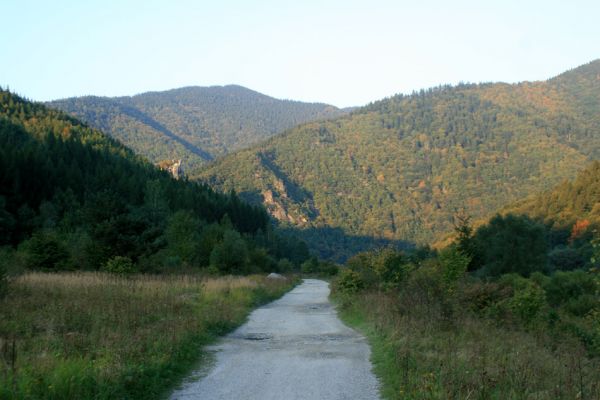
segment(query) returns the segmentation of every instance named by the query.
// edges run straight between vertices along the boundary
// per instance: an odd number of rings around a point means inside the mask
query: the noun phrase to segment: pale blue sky
[[[600,57],[600,1],[531,1],[525,0],[479,1],[380,1],[273,0],[253,1],[172,1],[0,0],[0,85],[34,100],[46,100],[86,94],[114,96],[193,85],[207,86],[236,83],[278,98],[325,102],[340,106],[360,105],[397,93],[406,93],[444,83],[536,80],[545,79]]]

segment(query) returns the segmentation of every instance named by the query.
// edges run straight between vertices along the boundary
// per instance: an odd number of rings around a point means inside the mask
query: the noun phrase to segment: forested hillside
[[[600,61],[595,61],[544,82],[533,82],[446,86],[421,91],[408,96],[400,95],[374,103],[337,119],[301,125],[259,146],[228,156],[205,169],[201,179],[222,191],[234,188],[246,198],[265,204],[278,219],[304,228],[308,238],[327,256],[340,256],[338,249],[327,245],[327,232],[341,230],[346,236],[427,243],[452,230],[454,216],[459,210],[478,219],[489,215],[508,203],[552,187],[567,178],[572,178],[592,160],[600,157]]]
[[[286,257],[298,265],[308,257],[306,244],[273,232],[268,214],[261,206],[252,206],[240,200],[235,193],[221,194],[202,184],[172,178],[112,139],[65,114],[22,99],[6,91],[0,91],[0,243],[2,255],[0,269],[5,265],[40,270],[74,269],[130,271],[140,270],[157,272],[179,268],[211,268],[213,272],[240,273],[291,267],[289,260],[278,265],[278,260]]]
[[[111,135],[138,153],[157,163],[166,159],[182,159],[186,170],[192,174],[198,166],[214,158],[252,145],[302,123],[339,116],[346,112],[329,105],[275,99],[240,86],[187,87],[161,92],[150,92],[130,97],[119,97],[111,98],[91,96],[59,100],[48,103],[51,107],[60,109]]]
[[[600,161],[595,161],[578,174],[575,180],[562,182],[550,190],[527,198],[507,206],[503,208],[502,213],[524,214],[541,221],[555,229],[571,229],[577,223],[588,225],[600,225]]]

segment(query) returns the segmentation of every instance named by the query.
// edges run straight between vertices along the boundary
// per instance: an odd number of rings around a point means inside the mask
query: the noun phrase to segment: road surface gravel
[[[351,399],[362,400],[379,399],[378,383],[371,370],[370,350],[365,338],[342,323],[328,299],[329,291],[328,283],[320,280],[306,279],[298,286],[278,300],[251,312],[248,322],[207,350],[215,352],[215,362],[208,370],[193,374],[200,379],[185,383],[170,396],[172,400],[210,399],[271,400],[332,400]]]

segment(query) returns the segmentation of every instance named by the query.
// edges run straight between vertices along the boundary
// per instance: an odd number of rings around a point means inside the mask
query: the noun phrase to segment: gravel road
[[[194,382],[186,383],[171,395],[171,400],[210,399],[278,400],[311,399],[320,400],[349,399],[364,400],[379,399],[377,380],[371,371],[370,350],[365,338],[342,323],[328,299],[329,291],[328,283],[320,280],[307,279],[301,284],[278,300],[256,310],[250,316],[248,322],[226,337],[218,344],[208,349],[215,352],[215,362],[208,371],[196,373],[202,377]]]

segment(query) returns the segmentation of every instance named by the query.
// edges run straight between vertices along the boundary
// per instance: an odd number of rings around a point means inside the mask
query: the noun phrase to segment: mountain
[[[463,252],[473,257],[469,268],[473,270],[480,269],[479,273],[485,274],[500,270],[527,273],[537,270],[548,272],[560,270],[589,269],[594,267],[594,240],[600,225],[600,161],[593,161],[572,180],[564,180],[552,188],[507,205],[491,218],[482,219],[474,223],[476,228],[472,236],[468,234],[468,230],[459,229],[463,235],[449,235],[445,242],[437,243],[441,247],[455,241]],[[512,249],[507,253],[506,248]]]
[[[216,271],[227,273],[241,273],[264,267],[268,272],[277,269],[276,260],[285,257],[298,265],[308,257],[305,244],[273,230],[266,210],[262,207],[245,203],[234,194],[220,194],[203,184],[173,178],[110,137],[59,111],[28,101],[0,89],[0,247],[17,248],[25,267],[37,269],[96,269],[104,267],[111,260],[146,271],[158,271],[182,266],[200,268],[210,266]]]
[[[90,96],[64,99],[46,103],[51,107],[60,109],[107,133],[155,163],[170,159],[182,159],[185,168],[192,173],[199,165],[230,152],[248,147],[292,127],[305,122],[330,118],[345,114],[346,112],[326,104],[302,102],[276,99],[240,86],[230,85],[206,87],[187,87],[160,92],[150,92],[128,97],[100,97]]]
[[[566,180],[551,189],[506,206],[502,209],[501,213],[523,214],[543,222],[551,228],[572,230],[573,226],[578,222],[587,226],[600,226],[600,161],[595,161],[580,172],[574,180]]]
[[[258,146],[232,154],[208,166],[201,174],[202,181],[222,190],[234,189],[247,199],[264,204],[277,219],[303,228],[307,239],[326,256],[342,258],[334,239],[328,242],[332,230],[346,237],[424,243],[441,238],[452,229],[454,215],[458,211],[467,213],[476,219],[485,217],[506,204],[551,187],[565,179],[571,178],[591,160],[600,158],[600,59],[546,81],[513,84],[495,83],[444,86],[384,99],[332,120],[308,123],[294,128]]]

